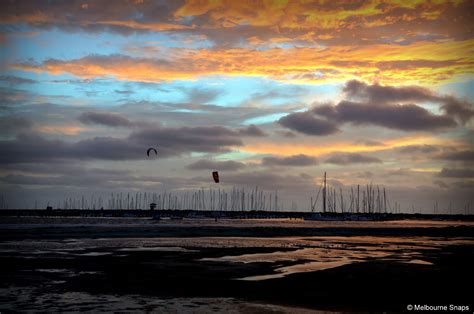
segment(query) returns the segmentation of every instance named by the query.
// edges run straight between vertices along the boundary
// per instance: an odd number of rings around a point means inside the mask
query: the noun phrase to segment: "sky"
[[[66,198],[109,196],[115,193],[166,192],[178,195],[200,189],[258,188],[271,193],[278,191],[284,209],[309,210],[311,197],[315,198],[325,171],[330,187],[347,194],[354,186],[371,184],[385,187],[392,208],[396,201],[402,212],[432,212],[437,201],[439,211],[463,213],[474,206],[474,1],[405,1],[401,0],[343,1],[223,1],[216,0],[166,1],[127,0],[101,1],[5,1],[0,3],[0,190],[4,206],[26,208],[60,204]],[[219,170],[221,181],[217,186],[212,180],[212,170]],[[148,147],[156,147],[158,155],[145,155]]]

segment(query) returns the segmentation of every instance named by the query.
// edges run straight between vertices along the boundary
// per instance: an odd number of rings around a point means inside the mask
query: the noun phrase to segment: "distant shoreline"
[[[265,211],[261,210],[243,211],[227,211],[193,210],[185,209],[175,210],[151,210],[97,209],[51,209],[47,210],[29,209],[4,209],[0,211],[0,217],[146,217],[158,219],[198,219],[202,218],[221,219],[299,219],[321,221],[381,221],[404,220],[428,220],[451,221],[474,221],[474,215],[456,214],[432,214],[410,213],[355,213],[325,212],[281,211]]]

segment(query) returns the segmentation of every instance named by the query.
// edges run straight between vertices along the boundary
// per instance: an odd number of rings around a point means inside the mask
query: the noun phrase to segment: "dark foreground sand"
[[[408,305],[451,305],[468,306],[473,309],[472,288],[474,257],[474,225],[467,223],[455,222],[360,222],[246,221],[216,221],[211,220],[155,221],[140,219],[55,219],[31,218],[2,218],[0,225],[0,311],[72,311],[111,312],[115,311],[138,312],[146,311],[165,312],[219,312],[238,313],[336,311],[384,311],[405,312]]]

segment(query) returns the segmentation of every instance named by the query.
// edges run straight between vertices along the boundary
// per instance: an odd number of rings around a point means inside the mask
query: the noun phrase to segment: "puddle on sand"
[[[117,250],[120,251],[125,251],[134,252],[149,251],[168,252],[198,252],[198,250],[187,249],[182,247],[135,247],[131,248],[122,248]]]
[[[413,260],[404,261],[402,262],[410,264],[427,265],[434,265],[433,263],[426,261],[418,259],[411,259]]]
[[[265,280],[270,279],[281,278],[288,275],[298,273],[316,271],[324,270],[338,267],[352,263],[353,261],[347,259],[343,259],[338,261],[322,262],[310,262],[302,264],[299,264],[278,268],[274,270],[278,273],[266,275],[261,275],[238,278],[238,280],[253,281]]]
[[[312,243],[312,247],[306,247],[300,242],[300,248],[292,251],[277,251],[266,253],[257,253],[198,259],[202,261],[241,263],[257,263],[261,262],[274,263],[285,261],[295,262],[299,264],[277,268],[274,269],[274,273],[238,278],[238,280],[247,280],[256,281],[283,277],[291,274],[305,272],[319,271],[337,267],[352,263],[376,260],[383,261],[393,261],[403,263],[423,265],[434,265],[423,259],[425,252],[432,250],[438,250],[447,244],[443,239],[431,238],[411,239],[392,237],[365,237],[305,237],[302,242]],[[458,242],[467,242],[462,239],[454,239]]]
[[[87,252],[89,253],[76,254],[74,255],[81,256],[103,256],[110,255],[113,253],[107,252]]]

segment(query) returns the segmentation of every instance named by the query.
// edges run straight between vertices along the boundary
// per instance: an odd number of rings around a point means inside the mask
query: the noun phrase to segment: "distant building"
[[[155,203],[150,203],[150,210],[154,210],[156,208],[157,204]]]

